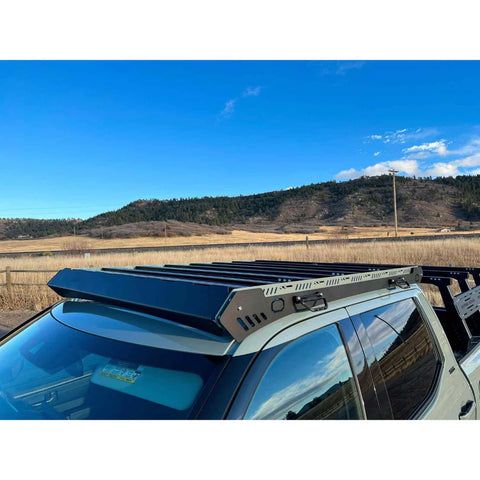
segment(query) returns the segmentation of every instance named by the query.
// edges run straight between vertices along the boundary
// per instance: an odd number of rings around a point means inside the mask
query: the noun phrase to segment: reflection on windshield
[[[0,347],[0,419],[176,419],[187,418],[195,401],[206,382],[217,373],[222,362],[221,358],[152,348],[105,339],[77,331],[62,325],[47,314]]]
[[[358,400],[347,356],[336,325],[332,325],[307,335],[287,345],[275,358],[262,379],[246,414],[246,418],[255,419],[330,419],[359,418]]]

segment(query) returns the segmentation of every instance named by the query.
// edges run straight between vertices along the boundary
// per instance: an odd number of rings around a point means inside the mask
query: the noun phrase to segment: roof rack
[[[318,264],[311,263],[255,261],[251,262],[222,262],[156,266],[137,266],[133,268],[63,269],[47,283],[55,292],[64,297],[97,301],[154,315],[218,335],[230,334],[238,343],[258,329],[291,313],[310,310],[314,312],[326,309],[331,301],[384,288],[405,288],[421,280],[422,272],[421,267],[401,266],[387,269],[350,265]]]
[[[465,353],[480,340],[480,268],[474,267],[462,267],[422,265],[422,278],[420,283],[433,285],[437,287],[445,307],[436,307],[437,313],[445,313],[438,316],[454,351]],[[332,275],[355,271],[375,271],[381,269],[392,269],[402,267],[397,264],[342,263],[300,262],[288,262],[265,260],[254,261],[257,267],[268,270],[281,268],[294,269],[298,271],[321,271],[325,269],[330,271]],[[455,295],[452,288],[452,281],[457,281],[461,292]],[[470,284],[469,275],[473,280],[473,288]],[[248,262],[233,262],[241,265]]]

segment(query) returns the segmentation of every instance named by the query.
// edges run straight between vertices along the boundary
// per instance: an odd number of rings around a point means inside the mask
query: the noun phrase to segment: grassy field
[[[157,264],[260,259],[291,260],[302,261],[391,263],[469,266],[480,266],[480,241],[476,239],[449,239],[412,242],[391,242],[356,244],[350,244],[340,240],[332,244],[307,247],[302,246],[286,247],[259,247],[199,250],[201,251],[173,252],[123,253],[117,254],[93,255],[87,259],[82,256],[40,257],[23,257],[12,259],[0,259],[0,271],[8,265],[13,269],[50,269],[55,270],[67,267],[114,266],[144,264]],[[59,299],[47,286],[14,286],[11,294],[7,293],[5,287],[0,287],[0,310],[40,310]],[[44,282],[54,274],[45,273],[14,273],[13,282]]]
[[[94,239],[82,237],[60,237],[29,240],[18,240],[0,241],[0,252],[21,252],[67,250],[83,250],[103,248],[115,248],[146,247],[172,245],[183,245],[233,243],[267,242],[284,241],[305,241],[305,234],[258,233],[239,230],[233,230],[231,235],[208,234],[199,236],[177,237],[141,237],[126,239]],[[332,226],[321,226],[319,233],[308,234],[309,240],[324,239],[335,239],[393,237],[394,231],[392,227],[351,227],[346,231],[340,227]],[[435,229],[421,228],[399,228],[398,235],[411,237],[415,235],[445,235],[445,233],[439,233]],[[480,233],[473,230],[469,233]]]

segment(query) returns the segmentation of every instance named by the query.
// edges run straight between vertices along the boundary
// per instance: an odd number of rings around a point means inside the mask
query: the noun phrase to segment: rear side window
[[[272,361],[261,379],[244,418],[251,419],[356,419],[361,417],[358,395],[346,351],[338,329],[336,325],[331,325],[299,338],[289,343],[280,351]]]
[[[366,312],[360,315],[361,320],[372,346],[384,379],[390,402],[394,419],[407,419],[412,417],[417,409],[428,397],[434,386],[440,364],[440,357],[426,325],[412,299],[408,299],[377,309]]]

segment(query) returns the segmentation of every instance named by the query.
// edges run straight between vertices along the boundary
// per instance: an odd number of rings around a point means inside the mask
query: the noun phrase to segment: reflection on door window
[[[344,345],[336,325],[331,325],[306,335],[286,345],[273,360],[260,382],[244,418],[251,419],[358,419],[361,415],[357,391]]]
[[[388,393],[394,418],[399,419],[407,419],[411,417],[426,398],[432,389],[440,362],[437,351],[426,326],[413,300],[408,299],[374,310],[363,313],[360,316],[378,361]]]

